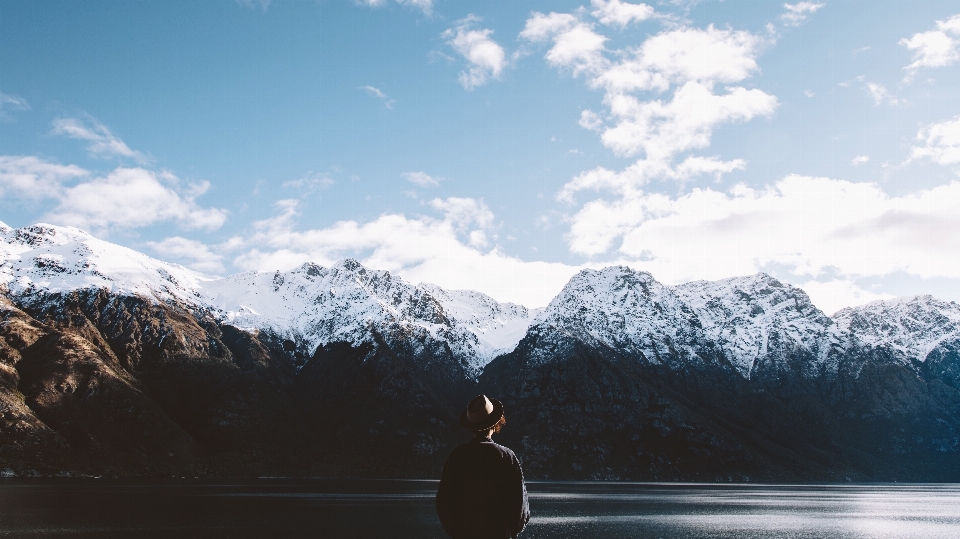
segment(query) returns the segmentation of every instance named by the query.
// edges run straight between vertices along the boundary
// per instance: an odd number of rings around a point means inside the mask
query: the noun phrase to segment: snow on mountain
[[[500,303],[485,294],[468,290],[447,290],[431,284],[425,283],[418,286],[428,292],[439,301],[450,318],[476,335],[483,349],[489,353],[486,362],[501,354],[511,352],[525,335],[530,325],[543,308],[531,309],[512,303]]]
[[[649,361],[656,364],[672,350],[679,350],[695,357],[693,346],[699,330],[693,321],[694,315],[690,309],[672,289],[658,282],[647,272],[638,272],[623,266],[613,266],[600,270],[583,270],[573,277],[537,318],[534,325],[552,327],[589,344],[608,346],[630,353],[643,355]]]
[[[373,340],[373,333],[407,335],[414,341],[426,339],[445,342],[472,375],[477,375],[482,367],[499,354],[512,350],[524,335],[533,315],[524,307],[510,303],[502,304],[483,294],[467,291],[450,291],[428,284],[413,286],[385,271],[368,270],[354,260],[347,259],[327,268],[313,264],[305,264],[290,272],[246,273],[207,283],[205,287],[211,302],[232,324],[249,329],[268,329],[286,337],[304,341],[309,350],[333,341],[363,342]]]
[[[495,356],[514,349],[537,312],[518,305],[498,302],[479,292],[445,290],[431,284],[411,285],[385,271],[369,271],[354,260],[343,260],[329,269],[309,263],[289,272],[243,273],[222,279],[213,279],[179,265],[159,261],[141,253],[96,238],[76,228],[41,224],[14,230],[0,222],[0,285],[14,298],[35,299],[38,293],[56,293],[102,287],[116,294],[145,296],[163,302],[178,301],[190,308],[213,311],[214,315],[246,329],[267,329],[286,337],[297,337],[311,353],[318,345],[337,340],[356,342],[371,340],[373,332],[406,334],[447,344],[457,359],[474,375]]]
[[[0,290],[6,289],[12,297],[25,298],[37,292],[56,293],[92,288],[104,288],[116,294],[133,294],[154,298],[159,301],[176,301],[195,306],[203,303],[201,291],[203,282],[210,279],[201,274],[179,265],[160,261],[128,248],[98,239],[83,231],[72,227],[41,224],[15,229],[0,222]]]
[[[751,276],[730,278],[716,281],[693,281],[672,288],[696,314],[707,337],[719,346],[745,379],[750,377],[757,361],[772,354],[783,356],[793,350],[808,350],[816,356],[819,363],[835,361],[837,354],[830,355],[831,350],[841,352],[844,340],[843,335],[831,319],[813,305],[804,290],[780,282],[763,273]]]
[[[546,309],[528,309],[519,305],[499,302],[479,292],[443,289],[432,284],[411,285],[385,271],[371,271],[349,258],[328,268],[309,263],[288,272],[250,272],[216,280],[176,264],[168,263],[94,237],[76,228],[43,224],[14,229],[0,222],[0,290],[21,301],[34,301],[52,294],[99,287],[120,295],[138,295],[209,312],[242,328],[268,330],[304,345],[308,351],[331,341],[369,342],[376,335],[408,336],[425,346],[446,346],[473,376],[495,357],[513,350],[531,327],[541,333],[549,327],[591,344],[606,346],[643,356],[655,364],[675,352],[695,362],[704,345],[718,346],[742,376],[750,379],[758,362],[802,352],[829,369],[848,346],[890,347],[907,357],[922,360],[945,339],[960,339],[960,305],[923,296],[883,301],[839,311],[832,320],[815,307],[801,289],[784,284],[764,274],[713,281],[697,281],[671,287],[661,284],[648,273],[620,266],[583,271],[572,278]]]
[[[942,342],[949,339],[960,339],[960,304],[935,299],[930,294],[872,302],[863,306],[843,309],[834,314],[834,318],[840,327],[853,334],[858,342],[869,347],[889,346],[908,357],[923,361]]]

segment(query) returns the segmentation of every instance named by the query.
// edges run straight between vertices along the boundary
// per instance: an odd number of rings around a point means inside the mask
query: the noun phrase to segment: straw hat
[[[503,416],[504,411],[502,403],[495,399],[489,399],[484,395],[478,395],[470,401],[466,409],[460,417],[460,423],[463,428],[474,432],[487,430],[493,427]]]

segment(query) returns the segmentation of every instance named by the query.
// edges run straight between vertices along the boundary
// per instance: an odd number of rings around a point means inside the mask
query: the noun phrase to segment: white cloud
[[[771,116],[779,104],[776,98],[758,89],[731,88],[722,94],[714,94],[712,85],[699,82],[689,81],[676,90],[671,101],[665,102],[660,100],[642,101],[632,95],[620,94],[609,95],[605,100],[612,114],[618,121],[615,126],[607,128],[602,135],[603,144],[620,156],[629,156],[644,153],[649,160],[671,160],[678,152],[709,147],[713,129],[719,124],[736,121],[747,121],[757,116]]]
[[[588,109],[581,111],[581,116],[579,121],[579,125],[584,128],[590,130],[599,131],[603,126],[603,119],[596,113]]]
[[[90,142],[87,148],[90,153],[103,157],[128,157],[142,163],[147,161],[146,156],[130,148],[120,139],[112,134],[107,127],[95,120],[90,119],[91,126],[76,118],[61,118],[53,122],[54,133],[67,136],[74,139],[83,140]]]
[[[873,99],[876,106],[886,103],[892,105],[897,105],[901,103],[901,100],[891,95],[884,85],[876,83],[868,83],[863,87]]]
[[[16,198],[34,200],[60,197],[63,191],[63,183],[73,179],[88,176],[89,172],[75,165],[61,165],[47,162],[33,156],[0,156],[0,195],[7,200]]]
[[[369,267],[389,270],[412,282],[430,282],[447,288],[480,290],[502,301],[512,301],[532,307],[546,305],[580,267],[548,262],[526,262],[505,254],[496,246],[490,248],[487,233],[495,217],[482,201],[465,198],[449,198],[433,200],[430,206],[443,214],[442,218],[423,216],[412,218],[398,214],[385,214],[370,222],[342,221],[325,228],[299,231],[296,227],[299,211],[297,201],[290,200],[278,202],[279,216],[255,223],[252,234],[235,242],[234,249],[241,243],[247,250],[233,261],[236,266],[244,269],[270,271],[288,269],[308,261],[328,265],[348,256],[356,257]]]
[[[9,111],[22,111],[31,109],[28,103],[24,98],[18,96],[7,94],[0,92],[0,120],[9,120],[11,117]]]
[[[951,165],[960,163],[960,115],[952,119],[930,125],[920,129],[916,138],[924,145],[912,147],[910,159],[923,158],[928,158],[941,165]]]
[[[861,288],[852,279],[836,279],[824,282],[813,280],[805,282],[800,286],[809,296],[815,305],[829,315],[831,315],[841,309],[847,307],[861,305],[874,301],[891,299],[896,297],[890,294],[870,292]]]
[[[852,159],[851,164],[854,166],[859,166],[866,163],[870,160],[869,156],[865,155],[859,155]]]
[[[154,251],[164,258],[182,262],[189,268],[208,274],[222,274],[225,270],[222,256],[211,251],[208,246],[198,241],[177,236],[167,238],[159,242],[147,242],[148,246]]]
[[[594,25],[580,21],[577,16],[552,12],[546,15],[535,11],[519,35],[523,39],[536,43],[552,40],[553,45],[544,56],[550,65],[560,68],[570,68],[575,77],[581,73],[596,73],[606,68],[610,64],[603,55],[607,38],[593,31]]]
[[[368,93],[368,94],[381,99],[384,105],[388,109],[392,109],[397,100],[391,99],[386,95],[379,89],[372,86],[367,85],[359,87]]]
[[[618,26],[623,28],[630,23],[635,21],[639,22],[648,19],[654,15],[654,8],[645,4],[634,4],[617,0],[592,0],[591,4],[595,9],[590,13],[603,24],[613,26]]]
[[[735,275],[751,274],[770,266],[786,268],[795,275],[817,279],[828,274],[840,279],[887,275],[900,272],[923,278],[941,277],[960,278],[960,237],[953,233],[960,227],[960,181],[905,196],[891,197],[874,184],[792,175],[763,190],[739,185],[727,192],[701,188],[677,197],[641,192],[614,201],[596,200],[586,205],[573,219],[570,242],[575,251],[585,254],[601,254],[618,238],[623,237],[618,254],[630,260],[644,259],[643,266],[664,282],[682,282],[694,279],[717,279]]]
[[[936,21],[936,29],[925,32],[915,34],[909,38],[900,39],[899,44],[905,46],[913,52],[912,63],[904,68],[906,72],[905,81],[910,82],[918,69],[923,68],[943,67],[950,65],[960,58],[960,14],[951,17],[945,21]]]
[[[826,4],[805,1],[794,4],[784,4],[785,12],[781,15],[781,19],[786,25],[793,26],[799,26],[804,22],[814,13]]]
[[[490,78],[499,78],[501,72],[506,64],[504,49],[489,37],[494,33],[489,29],[477,29],[473,28],[480,19],[471,15],[458,22],[457,26],[442,33],[441,37],[470,63],[469,70],[460,73],[459,80],[462,86],[469,90],[487,83]]]
[[[400,175],[409,182],[421,187],[431,187],[438,186],[442,178],[433,177],[421,171],[415,172],[405,172]]]
[[[45,219],[86,229],[99,230],[117,227],[140,227],[170,220],[187,229],[216,229],[224,224],[227,214],[226,210],[199,207],[194,199],[210,188],[207,182],[186,186],[182,194],[164,183],[178,184],[177,178],[169,173],[157,173],[140,168],[129,168],[119,167],[104,177],[98,177],[63,190],[56,195],[60,202]]]

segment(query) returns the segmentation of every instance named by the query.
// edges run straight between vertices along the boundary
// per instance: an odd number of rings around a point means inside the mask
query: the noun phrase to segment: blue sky
[[[3,1],[0,5],[0,220],[15,227],[41,222],[77,226],[106,239],[218,276],[249,270],[288,269],[307,261],[329,264],[348,255],[411,280],[484,291],[500,299],[541,306],[580,268],[623,263],[670,283],[764,272],[804,288],[824,311],[894,296],[925,293],[960,301],[960,9],[954,2],[702,2],[373,0],[150,2]]]

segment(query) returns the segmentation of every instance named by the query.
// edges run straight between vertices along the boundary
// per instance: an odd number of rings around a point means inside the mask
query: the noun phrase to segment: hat
[[[484,395],[478,395],[470,401],[466,409],[460,417],[460,423],[463,428],[474,432],[487,430],[493,427],[503,416],[504,409],[502,403],[495,399],[489,399]]]

